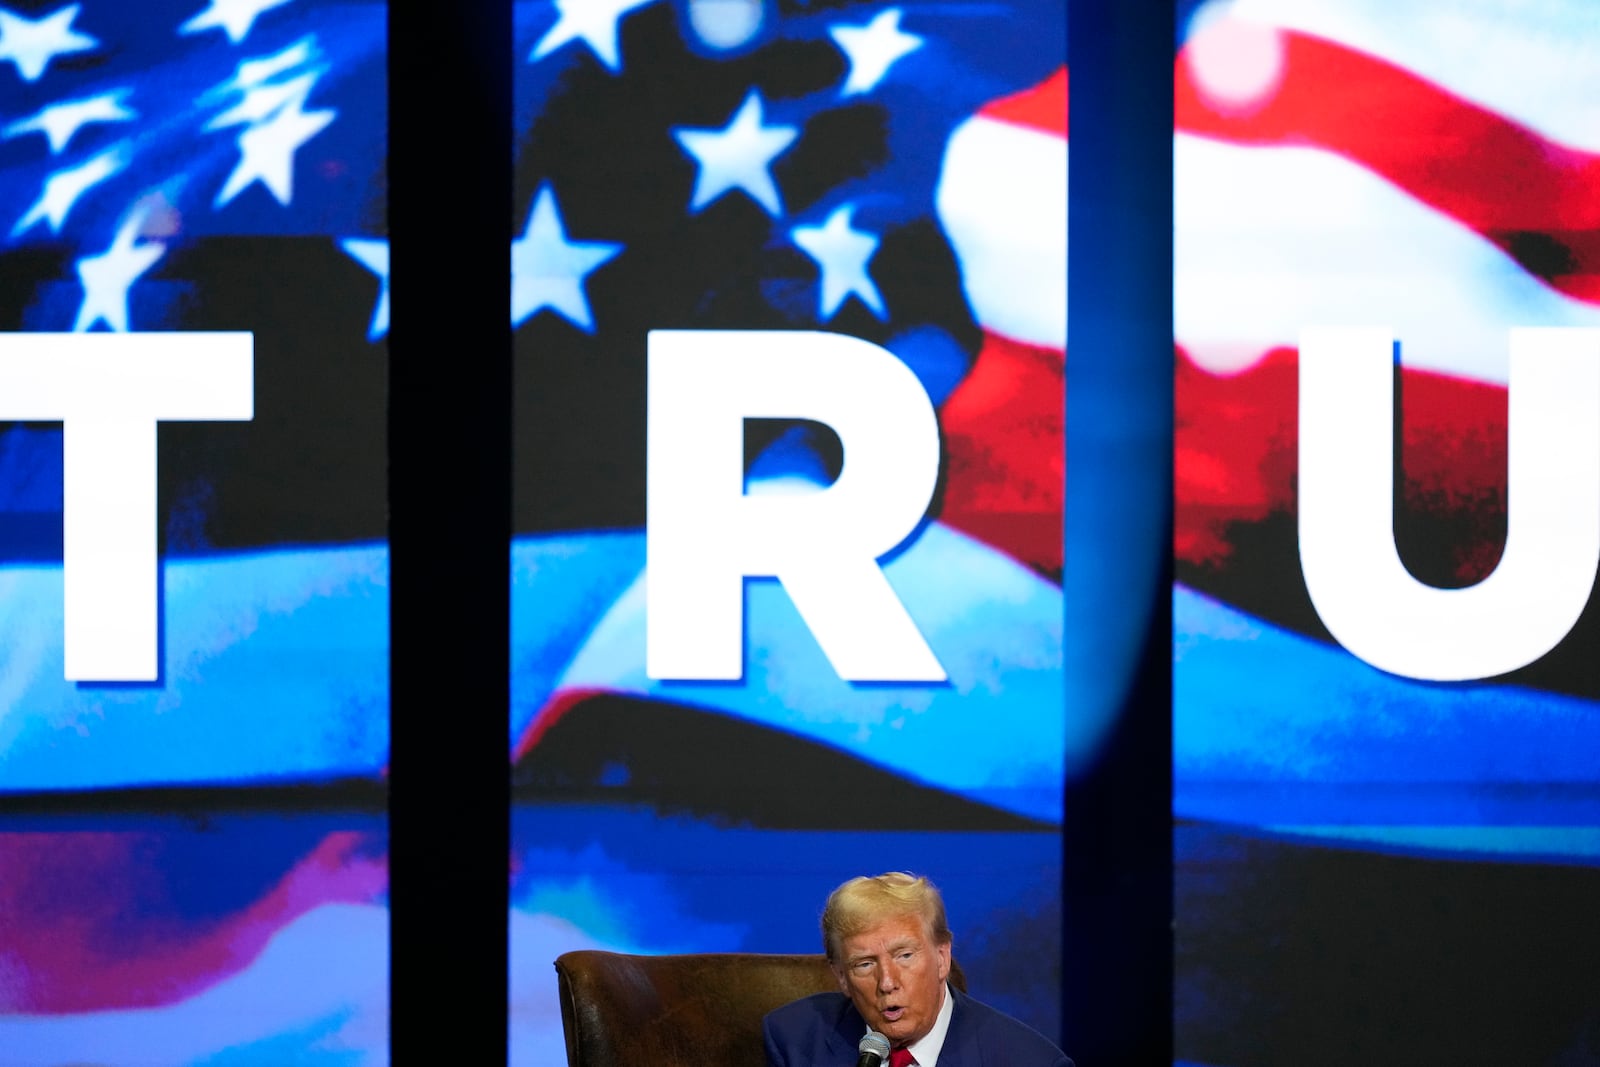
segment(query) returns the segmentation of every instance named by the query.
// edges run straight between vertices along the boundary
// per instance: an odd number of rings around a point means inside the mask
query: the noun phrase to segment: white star
[[[252,59],[243,60],[238,63],[234,74],[229,80],[207,91],[200,99],[202,103],[211,103],[231,92],[245,90],[265,84],[282,74],[307,64],[320,56],[314,35],[308,35],[275,53]]]
[[[898,28],[902,12],[900,8],[890,8],[883,11],[864,26],[840,26],[830,28],[829,33],[849,60],[851,69],[840,95],[847,96],[867,92],[876,87],[896,61],[923,45],[924,37],[903,32]]]
[[[279,110],[267,122],[249,127],[236,138],[241,154],[240,160],[214,201],[213,208],[220,208],[255,181],[260,180],[282,205],[289,205],[293,194],[293,158],[295,151],[336,117],[337,111],[332,108],[307,113],[301,110],[302,99],[294,99]]]
[[[100,44],[95,38],[72,31],[71,24],[82,6],[74,3],[38,20],[28,20],[0,8],[0,61],[12,61],[24,80],[31,82],[41,77],[51,60],[58,56],[89,50]]]
[[[29,210],[13,227],[10,236],[15,237],[26,231],[42,219],[47,220],[53,233],[59,233],[66,216],[80,196],[91,187],[121,171],[128,162],[122,146],[118,146],[100,154],[77,166],[56,171],[47,178],[40,197]]]
[[[695,158],[700,167],[690,207],[694,213],[731,190],[742,189],[774,218],[782,214],[780,196],[769,171],[772,161],[794,141],[798,134],[796,126],[763,126],[763,104],[758,91],[753,88],[727,126],[720,130],[675,128],[671,131],[682,147]]]
[[[340,241],[341,248],[379,278],[381,283],[380,295],[369,327],[368,340],[374,341],[385,335],[389,329],[390,309],[389,257],[389,242],[385,240],[352,238]]]
[[[853,293],[881,319],[886,319],[886,310],[880,293],[868,273],[867,264],[879,248],[880,239],[875,235],[851,228],[854,205],[846,204],[835,209],[821,226],[796,226],[791,231],[792,240],[813,259],[821,269],[819,317],[825,320],[834,316],[846,298]]]
[[[80,128],[88,123],[128,121],[137,118],[137,114],[123,106],[121,101],[132,90],[122,89],[96,96],[52,105],[24,119],[12,123],[4,129],[4,137],[11,138],[35,131],[46,134],[52,155],[60,153]]]
[[[209,120],[203,128],[208,131],[235,125],[259,123],[291,103],[298,105],[304,103],[319,77],[325,72],[324,68],[285,81],[250,87],[242,91],[242,99],[231,108]]]
[[[178,32],[182,35],[192,35],[211,28],[223,28],[232,44],[238,44],[249,34],[257,17],[266,11],[290,2],[290,0],[208,0],[208,7],[181,25]]]
[[[575,242],[568,239],[553,190],[547,183],[539,189],[523,236],[512,243],[512,326],[518,326],[543,308],[552,309],[586,332],[594,332],[593,316],[583,287],[587,275],[623,251],[623,244],[603,242]]]
[[[76,267],[85,295],[72,328],[76,332],[86,331],[97,322],[103,322],[113,331],[126,332],[128,328],[128,292],[133,282],[146,272],[165,252],[165,245],[158,242],[135,243],[147,213],[139,212],[122,225],[109,249],[101,255],[78,260]]]
[[[618,25],[622,16],[648,4],[654,0],[554,0],[559,16],[554,26],[543,35],[528,58],[530,62],[539,60],[572,40],[582,39],[599,59],[613,74],[621,70],[618,48]]]

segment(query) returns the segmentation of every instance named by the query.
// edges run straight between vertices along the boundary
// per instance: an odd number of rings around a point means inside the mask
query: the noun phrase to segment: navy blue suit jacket
[[[848,998],[840,993],[822,993],[798,1000],[768,1013],[763,1023],[768,1067],[855,1067],[858,1060],[857,1046],[867,1026]],[[1073,1067],[1071,1060],[1046,1038],[1020,1022],[952,988],[954,1002],[953,1017],[936,1067]]]

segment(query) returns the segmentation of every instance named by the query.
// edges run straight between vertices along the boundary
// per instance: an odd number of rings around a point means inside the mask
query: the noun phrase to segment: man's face
[[[941,1008],[950,964],[950,943],[935,944],[919,915],[892,917],[855,936],[843,940],[834,972],[841,987],[870,1027],[886,1035],[895,1047],[918,1041],[930,1031]]]

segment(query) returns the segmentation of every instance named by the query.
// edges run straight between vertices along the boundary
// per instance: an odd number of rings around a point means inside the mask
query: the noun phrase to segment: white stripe
[[[1237,0],[1229,11],[1234,16],[1327,38],[1401,66],[1463,97],[1541,132],[1545,136],[1575,146],[1600,150],[1600,5],[1590,0]]]
[[[936,196],[938,214],[960,260],[966,293],[978,321],[986,328],[1013,339],[1044,347],[1064,349],[1066,340],[1067,145],[1064,137],[980,116],[959,125],[948,144]]]
[[[1498,383],[1507,381],[1508,329],[1513,326],[1600,326],[1600,308],[1561,295],[1526,273],[1496,247],[1456,221],[1427,207],[1363,168],[1337,156],[1311,149],[1241,148],[1180,134],[1175,144],[1175,333],[1197,363],[1219,373],[1243,369],[1274,347],[1294,345],[1302,329],[1311,326],[1391,325],[1401,342],[1403,364]]]

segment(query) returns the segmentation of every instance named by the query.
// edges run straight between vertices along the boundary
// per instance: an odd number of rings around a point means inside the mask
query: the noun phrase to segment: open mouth
[[[893,1006],[884,1009],[881,1014],[884,1020],[891,1023],[899,1021],[904,1015],[905,1009],[899,1006]]]

